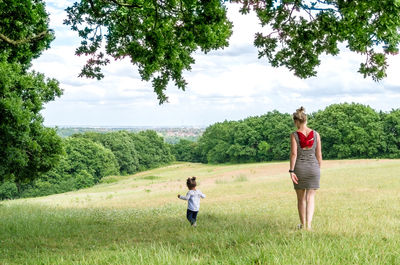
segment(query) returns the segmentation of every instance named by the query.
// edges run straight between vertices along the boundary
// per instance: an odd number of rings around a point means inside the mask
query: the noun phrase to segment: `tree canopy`
[[[381,120],[381,116],[374,110],[371,107],[356,103],[350,104],[334,104],[329,106],[322,111],[316,112],[310,122],[310,126],[318,131],[324,139],[322,146],[325,158],[373,158],[383,155],[387,156],[386,148],[387,144],[383,128],[383,124]]]
[[[39,0],[33,1],[27,0],[0,1],[0,121],[0,183],[6,181],[15,181],[18,185],[25,181],[31,180],[55,166],[63,153],[61,139],[56,134],[55,130],[43,126],[43,118],[40,113],[44,103],[51,101],[62,94],[58,81],[46,78],[43,74],[28,70],[33,59],[38,57],[44,49],[48,48],[53,36],[51,31],[48,27],[48,18],[43,1]]]
[[[140,0],[134,1],[112,0],[82,0],[67,8],[68,16],[65,22],[72,30],[77,31],[82,39],[80,47],[76,51],[76,55],[91,55],[79,76],[101,79],[103,76],[101,67],[107,65],[110,61],[108,56],[118,59],[128,57],[134,65],[138,66],[142,80],[151,81],[160,103],[168,100],[164,92],[169,81],[172,80],[178,88],[185,90],[186,84],[182,74],[184,70],[190,70],[194,60],[192,55],[198,48],[207,53],[213,49],[226,47],[231,33],[232,24],[228,20],[226,16],[226,9],[220,0],[210,0],[206,1],[190,0],[181,1],[171,0],[162,1],[156,0]],[[103,40],[105,47],[103,51]]]
[[[189,145],[184,142],[177,145],[178,150],[174,152],[179,153],[178,159],[191,159],[186,161],[197,161],[199,156],[201,161],[205,163],[244,162],[249,162],[279,160],[283,160],[287,159],[290,151],[290,144],[288,140],[288,136],[293,130],[293,122],[290,114],[282,114],[277,111],[273,111],[261,116],[253,117],[238,121],[226,121],[214,124],[208,127],[200,138],[197,147],[192,143],[192,149],[185,149],[181,145]],[[187,150],[190,153],[183,153]],[[196,150],[197,154],[193,152]]]
[[[322,53],[336,55],[340,52],[338,44],[343,43],[352,51],[365,55],[365,62],[361,63],[359,72],[365,76],[371,76],[373,80],[378,81],[386,76],[387,60],[387,54],[397,54],[400,40],[399,30],[400,26],[400,1],[396,0],[383,1],[379,0],[370,0],[366,1],[360,0],[310,0],[306,1],[296,0],[284,0],[280,1],[269,0],[265,1],[244,1],[242,13],[248,13],[251,9],[255,10],[262,25],[271,29],[268,34],[257,33],[254,43],[259,50],[259,58],[266,57],[272,66],[285,66],[301,78],[305,78],[316,75],[316,68],[320,63],[320,57]]]
[[[0,1],[0,55],[2,55],[2,60],[5,60],[11,63],[16,62],[21,64],[25,70],[29,68],[31,63],[32,59],[39,57],[43,50],[49,48],[51,42],[54,38],[54,33],[49,28],[48,21],[49,23],[48,15],[46,12],[43,0],[8,0],[6,1]]]
[[[386,76],[387,54],[397,54],[400,40],[400,0],[349,1],[341,0],[232,0],[228,1],[216,0],[201,1],[197,0],[150,0],[82,0],[67,9],[68,17],[64,22],[77,32],[82,39],[81,44],[76,51],[76,55],[90,55],[89,59],[79,75],[99,79],[103,78],[102,67],[110,63],[110,57],[117,59],[128,57],[134,65],[138,66],[142,80],[151,81],[160,103],[167,100],[165,90],[170,80],[179,88],[184,90],[187,84],[183,76],[183,71],[189,70],[194,62],[193,53],[199,49],[206,53],[213,49],[219,49],[228,46],[233,24],[227,19],[227,10],[225,2],[237,3],[241,5],[241,13],[246,14],[255,11],[265,31],[256,34],[254,44],[259,50],[258,58],[265,57],[273,67],[285,66],[301,79],[317,75],[316,67],[321,63],[320,58],[322,54],[338,55],[340,51],[338,46],[343,42],[351,51],[365,55],[365,61],[360,64],[359,72],[365,77],[369,76],[377,82]]]

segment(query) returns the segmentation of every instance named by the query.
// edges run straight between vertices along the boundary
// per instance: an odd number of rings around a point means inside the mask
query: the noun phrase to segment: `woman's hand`
[[[290,173],[291,178],[294,183],[297,184],[298,184],[298,178],[295,173]]]

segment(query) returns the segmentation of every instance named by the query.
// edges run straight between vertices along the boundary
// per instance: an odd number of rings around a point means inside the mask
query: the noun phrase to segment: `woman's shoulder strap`
[[[315,148],[317,147],[319,135],[317,131],[315,130],[313,130],[313,136],[314,140],[313,141],[313,146],[311,147]]]
[[[294,132],[290,135],[293,135],[298,145],[299,143],[299,137],[297,131]]]

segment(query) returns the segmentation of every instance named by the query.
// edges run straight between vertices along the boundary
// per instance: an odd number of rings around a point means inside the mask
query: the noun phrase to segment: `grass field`
[[[298,220],[295,194],[287,172],[289,162],[233,165],[208,165],[181,163],[125,177],[108,177],[104,183],[88,189],[46,197],[0,202],[0,264],[400,264],[400,160],[346,160],[342,161],[324,161],[321,177],[321,188],[317,193],[313,232],[295,230]],[[208,196],[202,201],[198,219],[198,227],[193,229],[185,219],[186,202],[177,199],[176,194],[186,194],[185,179],[193,175],[199,178],[199,189]]]

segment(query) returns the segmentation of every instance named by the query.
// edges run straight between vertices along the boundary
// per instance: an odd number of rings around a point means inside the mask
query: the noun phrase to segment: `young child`
[[[178,198],[188,201],[187,218],[189,222],[190,222],[192,226],[196,227],[196,220],[197,216],[200,206],[200,198],[204,198],[206,197],[200,190],[196,190],[196,177],[192,177],[187,179],[187,186],[189,190],[185,196],[178,195]]]

